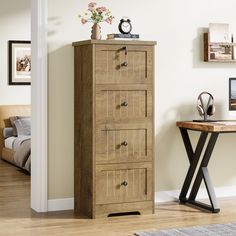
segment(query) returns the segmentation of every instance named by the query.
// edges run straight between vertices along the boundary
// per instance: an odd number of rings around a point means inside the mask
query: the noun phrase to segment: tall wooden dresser
[[[154,213],[154,144],[153,139],[154,129],[154,47],[156,43],[152,41],[87,40],[73,43],[75,59],[75,108],[75,182],[75,212],[80,212],[91,218],[105,217],[116,213],[137,212],[144,214]]]

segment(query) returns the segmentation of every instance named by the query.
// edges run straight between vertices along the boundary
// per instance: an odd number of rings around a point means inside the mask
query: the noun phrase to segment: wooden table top
[[[176,126],[180,128],[183,128],[193,130],[211,132],[236,132],[236,120],[221,120],[223,121],[211,122],[206,122],[180,121],[176,122]]]

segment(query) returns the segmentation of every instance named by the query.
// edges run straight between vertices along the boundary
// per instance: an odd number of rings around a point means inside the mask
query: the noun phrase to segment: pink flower
[[[96,3],[94,2],[90,2],[88,5],[89,9],[91,7],[95,7]]]
[[[112,24],[112,18],[110,17],[105,20],[105,21],[110,24]]]
[[[97,8],[96,9],[99,14],[100,14],[107,11],[107,8],[105,7],[99,7]]]
[[[87,20],[83,18],[81,18],[81,23],[83,24],[87,23]]]
[[[95,8],[96,3],[94,2],[92,2],[88,4],[88,9],[91,13]]]

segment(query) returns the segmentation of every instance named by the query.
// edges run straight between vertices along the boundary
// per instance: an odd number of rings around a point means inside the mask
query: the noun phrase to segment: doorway
[[[0,74],[1,78],[0,83],[0,151],[1,159],[0,164],[1,184],[1,200],[0,204],[1,208],[1,217],[4,210],[15,209],[25,205],[29,210],[30,177],[29,175],[30,169],[30,113],[31,93],[30,80],[31,62],[30,55],[31,23],[31,4],[30,0],[22,0],[18,1],[10,0],[2,2],[0,10],[0,23],[1,27],[0,38],[1,42],[0,49],[0,59],[1,57]],[[18,151],[20,146],[27,144],[26,152],[19,155]],[[24,133],[20,131],[20,124],[24,124]]]

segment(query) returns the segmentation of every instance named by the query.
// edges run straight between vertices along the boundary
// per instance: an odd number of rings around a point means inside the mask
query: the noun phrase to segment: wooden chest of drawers
[[[147,41],[131,41],[90,40],[73,43],[75,56],[75,89],[74,93],[75,99],[75,170],[75,212],[80,212],[91,218],[104,217],[117,213],[138,212],[142,214],[154,212],[154,144],[153,140],[154,124],[154,98],[154,48],[155,42]]]

